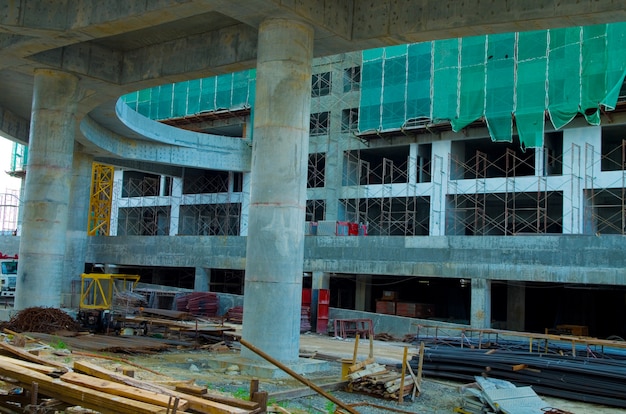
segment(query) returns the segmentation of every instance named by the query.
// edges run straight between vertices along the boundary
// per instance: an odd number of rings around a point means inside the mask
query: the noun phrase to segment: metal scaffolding
[[[368,235],[399,235],[408,236],[429,234],[430,206],[430,177],[430,160],[420,161],[411,158],[408,153],[391,158],[371,156],[372,151],[365,155],[366,150],[346,151],[345,160],[347,166],[343,184],[353,187],[355,197],[341,200],[346,219],[353,222],[367,224]],[[417,183],[412,182],[411,175],[427,180],[427,188],[418,189]],[[410,175],[412,167],[419,170]]]
[[[110,230],[111,214],[113,190],[113,179],[114,167],[98,163],[92,163],[92,174],[89,209],[88,235],[92,236],[99,235],[110,235]]]
[[[550,187],[546,175],[535,173],[535,152],[521,153],[508,148],[501,152],[495,151],[499,147],[504,149],[502,144],[495,144],[494,151],[487,151],[476,150],[472,156],[465,160],[453,154],[449,154],[449,167],[453,178],[449,184],[446,233],[453,235],[504,235],[561,233],[563,225],[563,193],[557,189]]]
[[[626,140],[622,139],[620,142],[597,151],[590,143],[585,148],[585,215],[585,234],[626,234]],[[598,176],[598,171],[602,172],[606,179],[602,182]]]
[[[176,229],[175,234],[182,235],[240,235],[241,202],[232,202],[233,194],[241,191],[241,174],[193,170],[188,170],[182,178],[161,177],[161,179],[148,175],[142,177],[132,176],[120,183],[122,197],[117,219],[117,235],[170,235],[173,225]]]
[[[18,219],[18,211],[20,202],[19,197],[19,191],[14,189],[7,189],[2,193],[0,193],[0,235],[15,235],[17,231]]]

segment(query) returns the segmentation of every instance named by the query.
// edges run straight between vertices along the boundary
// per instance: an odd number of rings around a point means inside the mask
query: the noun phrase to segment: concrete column
[[[112,201],[111,218],[109,236],[117,236],[119,224],[118,222],[120,205],[122,201],[123,181],[123,170],[115,169],[113,176],[113,188]]]
[[[65,72],[45,69],[37,69],[34,76],[34,88],[29,142],[29,151],[24,198],[24,212],[19,254],[20,260],[16,289],[15,310],[21,310],[33,306],[59,307],[61,303],[61,286],[63,274],[66,242],[66,231],[68,227],[68,214],[75,129],[75,115],[79,94],[78,78]]]
[[[525,331],[525,293],[526,289],[523,282],[516,282],[515,286],[509,283],[507,286],[507,329],[515,331]]]
[[[355,310],[360,311],[370,311],[371,295],[371,285],[372,275],[356,275],[356,281],[355,304]]]
[[[312,274],[312,289],[329,289],[330,285],[330,274],[325,272],[313,271]]]
[[[180,210],[182,199],[182,195],[183,179],[179,177],[172,177],[172,189],[170,195],[170,211],[169,236],[175,236],[179,234]]]
[[[314,32],[312,26],[301,22],[277,18],[266,20],[260,24],[257,58],[255,117],[251,177],[243,324],[242,337],[273,357],[285,363],[297,362],[299,357],[301,299],[303,264],[309,124],[310,120],[311,81]],[[262,359],[248,349],[242,349],[241,356],[250,359]]]
[[[210,291],[210,281],[211,271],[212,270],[200,267],[196,267],[195,269],[194,290],[201,292],[206,292]]]
[[[242,186],[241,208],[240,221],[240,236],[248,236],[248,227],[250,203],[250,183],[251,173],[243,173]]]
[[[483,329],[491,328],[491,280],[483,279],[471,279],[471,315],[470,324],[472,328]]]
[[[78,288],[72,296],[72,281],[80,281],[80,274],[85,271],[85,260],[88,240],[87,229],[89,217],[90,191],[92,178],[92,170],[93,156],[75,150],[73,158],[73,172],[71,177],[70,200],[70,214],[68,220],[64,271],[62,277],[61,296],[61,307],[74,307],[78,306],[80,290]]]

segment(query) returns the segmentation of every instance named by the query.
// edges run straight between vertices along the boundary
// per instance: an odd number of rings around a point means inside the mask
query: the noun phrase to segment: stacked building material
[[[349,381],[348,388],[350,391],[359,392],[382,398],[398,400],[401,391],[403,396],[411,395],[414,385],[413,379],[409,376],[402,378],[402,374],[394,371],[390,371],[383,365],[377,363],[372,360],[366,360],[367,364],[363,363],[358,363],[353,365],[349,368],[350,374],[348,374]]]
[[[210,292],[195,292],[182,296],[176,297],[176,308],[180,311],[186,311],[195,316],[201,316],[212,317],[217,316],[219,305],[219,297],[216,293]]]
[[[243,307],[241,306],[236,306],[234,307],[229,309],[226,313],[226,317],[227,321],[235,323],[241,324],[243,319]]]
[[[479,377],[475,377],[475,382],[461,387],[461,406],[455,410],[465,414],[479,414],[492,413],[515,414],[519,413],[530,414],[544,414],[547,412],[557,412],[561,414],[572,414],[565,411],[551,407],[535,393],[532,387],[517,387],[509,381]]]
[[[483,376],[511,381],[517,386],[532,386],[537,393],[561,398],[626,408],[626,400],[623,396],[623,391],[626,387],[626,360],[614,356],[605,358],[589,357],[576,357],[557,354],[548,354],[532,353],[502,349],[480,349],[445,347],[433,347],[426,350],[423,363],[423,375],[471,382],[475,376]],[[415,356],[410,362],[412,366],[417,367],[418,362]]]
[[[308,306],[301,306],[300,332],[302,333],[311,331],[310,312],[310,307]]]

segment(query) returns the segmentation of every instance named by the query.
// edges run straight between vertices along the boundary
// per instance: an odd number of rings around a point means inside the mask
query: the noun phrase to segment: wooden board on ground
[[[75,361],[74,366],[75,370],[100,378],[125,384],[139,388],[161,393],[165,395],[172,396],[187,400],[189,403],[189,409],[211,413],[236,414],[242,414],[249,413],[258,409],[258,404],[229,397],[221,398],[221,401],[214,401],[213,395],[209,394],[205,394],[201,397],[186,394],[163,387],[149,382],[141,381],[112,372],[96,365],[87,362]]]
[[[112,396],[106,393],[90,389],[82,386],[66,383],[57,378],[51,378],[46,375],[33,370],[15,365],[4,361],[0,361],[0,375],[17,380],[26,386],[30,386],[34,382],[38,384],[39,393],[49,396],[73,405],[80,405],[84,407],[93,409],[106,414],[161,414],[170,411],[166,408],[154,405],[119,396]]]
[[[122,336],[100,335],[85,335],[81,336],[68,338],[63,338],[63,342],[71,349],[77,349],[86,350],[94,352],[144,352],[159,351],[182,346],[191,346],[190,342],[184,341],[155,338],[144,336]],[[28,334],[42,341],[50,343],[55,342],[55,336],[42,333],[30,333]]]

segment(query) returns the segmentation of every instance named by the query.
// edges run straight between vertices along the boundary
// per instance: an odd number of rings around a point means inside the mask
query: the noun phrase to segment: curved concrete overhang
[[[176,166],[229,171],[250,171],[251,147],[248,141],[243,139],[193,132],[165,125],[145,117],[132,110],[120,99],[116,105],[116,112],[121,122],[126,126],[142,137],[142,139],[131,139],[106,128],[89,116],[83,119],[80,126],[81,132],[90,142],[106,153],[109,159],[119,158],[125,160],[149,162]]]

